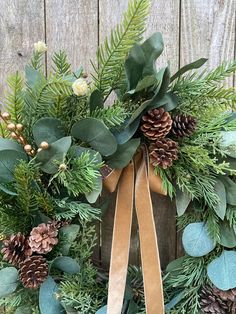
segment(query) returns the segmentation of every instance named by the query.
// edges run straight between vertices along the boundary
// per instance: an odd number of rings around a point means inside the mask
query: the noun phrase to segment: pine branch
[[[122,23],[118,25],[111,33],[110,39],[106,38],[105,43],[101,46],[99,48],[97,52],[97,65],[93,67],[95,71],[94,78],[94,83],[97,89],[99,89],[106,97],[113,89],[117,88],[124,77],[124,63],[129,51],[135,43],[138,43],[142,39],[142,35],[145,30],[145,22],[148,15],[150,2],[149,0],[130,0],[127,11],[124,14]]]
[[[208,73],[204,76],[204,80],[208,82],[216,82],[218,83],[223,81],[230,76],[236,71],[236,60],[235,60],[231,62],[225,62],[223,63],[215,69],[214,69]]]
[[[33,55],[31,59],[30,64],[35,70],[40,70],[42,66],[43,58],[43,57],[45,53],[43,52],[34,51]]]
[[[66,53],[63,51],[59,51],[58,53],[54,53],[53,58],[52,56],[53,65],[54,63],[53,67],[52,67],[55,73],[56,74],[60,76],[65,75],[69,75],[71,72],[71,65],[68,61]]]
[[[22,112],[24,104],[23,91],[23,79],[20,75],[18,71],[16,73],[10,76],[7,81],[9,87],[9,91],[5,98],[6,106],[6,110],[11,114],[11,118],[12,122],[16,123],[20,123],[21,121]]]

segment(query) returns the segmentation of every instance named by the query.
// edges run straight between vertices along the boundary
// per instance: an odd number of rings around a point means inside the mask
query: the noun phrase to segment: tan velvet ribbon
[[[150,189],[161,194],[166,195],[162,188],[161,178],[154,174],[153,168],[147,166],[146,153],[145,148],[141,154],[137,154],[134,159],[127,167],[122,170],[118,169],[113,170],[104,180],[104,184],[109,191],[113,192],[118,184],[113,234],[111,258],[110,266],[108,296],[107,314],[121,314],[125,289],[128,264],[132,222],[134,199],[138,222],[140,238],[141,255],[143,275],[146,309],[147,314],[164,314],[164,303],[160,263],[155,225],[151,198]]]

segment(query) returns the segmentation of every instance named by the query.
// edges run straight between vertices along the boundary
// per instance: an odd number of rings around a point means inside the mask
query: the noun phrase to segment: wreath
[[[82,68],[72,71],[66,53],[62,51],[53,54],[51,73],[45,74],[43,60],[48,47],[42,42],[35,43],[33,55],[22,76],[18,71],[9,77],[7,91],[2,103],[0,134],[0,307],[7,313],[23,314],[94,313],[119,313],[119,306],[123,313],[164,313],[163,293],[166,313],[236,313],[236,116],[235,112],[236,96],[234,89],[224,86],[225,79],[233,75],[236,69],[236,61],[222,63],[214,70],[199,70],[208,60],[200,59],[183,67],[175,75],[170,74],[169,66],[157,70],[156,61],[163,51],[164,46],[161,34],[157,32],[143,42],[142,38],[150,5],[150,0],[131,0],[121,22],[99,48],[91,76],[86,74]],[[182,239],[185,255],[171,262],[161,276],[150,195],[150,189],[169,196],[176,205],[178,228],[183,231]],[[110,275],[92,260],[93,248],[96,244],[96,222],[102,220],[107,204],[99,199],[104,184],[112,193],[118,185],[118,192]],[[133,197],[135,198],[136,208],[139,223],[143,269],[130,265],[126,270]],[[107,106],[107,101],[115,91],[116,98],[111,106]]]

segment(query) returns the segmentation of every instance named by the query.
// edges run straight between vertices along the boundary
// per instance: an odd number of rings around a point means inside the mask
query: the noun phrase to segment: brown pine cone
[[[147,138],[152,141],[155,141],[160,138],[164,138],[170,131],[172,126],[172,120],[170,114],[167,112],[162,108],[158,108],[154,109],[150,109],[147,113],[147,114],[142,117],[142,125],[140,129]]]
[[[29,240],[29,244],[33,252],[35,252],[41,254],[46,254],[52,250],[53,248],[58,242],[57,235],[58,237],[58,230],[54,224],[50,223],[48,224],[42,223],[37,227],[33,228],[30,234]]]
[[[172,166],[173,162],[173,161],[178,159],[178,144],[174,141],[167,138],[163,138],[165,139],[160,139],[150,145],[149,148],[150,163],[154,166],[158,166],[164,169],[166,169]]]
[[[229,307],[226,301],[222,300],[218,294],[216,293],[216,289],[215,287],[205,286],[202,290],[200,294],[200,304],[201,308],[204,313],[224,314],[227,314],[229,311]]]
[[[180,114],[172,118],[173,122],[171,132],[174,136],[179,137],[185,137],[189,136],[196,131],[197,121],[193,116]]]
[[[48,275],[48,266],[46,260],[43,256],[37,255],[28,258],[23,262],[20,265],[19,276],[25,288],[38,288],[46,279]]]
[[[3,243],[3,247],[0,252],[4,254],[3,259],[15,266],[17,266],[28,257],[32,255],[32,251],[29,245],[29,241],[28,240],[23,234],[19,233],[15,235],[11,235],[11,236],[8,240],[4,240]]]

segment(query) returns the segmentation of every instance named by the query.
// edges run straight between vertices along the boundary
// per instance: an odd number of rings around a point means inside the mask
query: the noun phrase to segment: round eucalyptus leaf
[[[66,256],[60,256],[56,258],[55,258],[50,266],[61,270],[64,272],[71,274],[75,274],[79,272],[80,270],[80,265],[77,263],[78,262],[70,257]]]
[[[236,251],[224,251],[221,255],[212,261],[207,267],[207,272],[208,276],[211,281],[217,288],[225,291],[236,287]]]
[[[235,194],[236,188],[236,183],[231,179],[227,176],[221,176],[220,179],[224,185],[226,190],[226,199],[228,204],[233,205],[235,206],[236,204],[236,192]]]
[[[58,286],[51,276],[49,276],[45,282],[41,285],[39,293],[39,303],[40,313],[43,314],[66,314],[65,310],[62,306],[58,299],[57,295],[58,291]]]
[[[192,223],[190,224],[184,229],[183,236],[182,240],[184,248],[187,254],[194,257],[200,257],[205,255],[212,251],[215,247],[216,245],[213,241],[208,234],[205,224],[203,222],[200,222],[196,223]]]
[[[47,118],[42,118],[35,123],[32,130],[35,141],[38,146],[44,141],[48,142],[50,144],[65,136],[66,135],[63,127],[62,124],[61,120],[55,118],[45,117]]]
[[[108,156],[114,154],[117,148],[117,144],[116,140],[114,136],[107,127],[104,123],[97,119],[93,118],[85,118],[75,123],[72,129],[72,136],[77,139],[79,139],[87,143],[95,150],[99,152],[104,156]]]
[[[7,267],[0,270],[0,298],[2,298],[14,292],[16,289],[18,285],[18,272],[16,268],[12,267]]]

